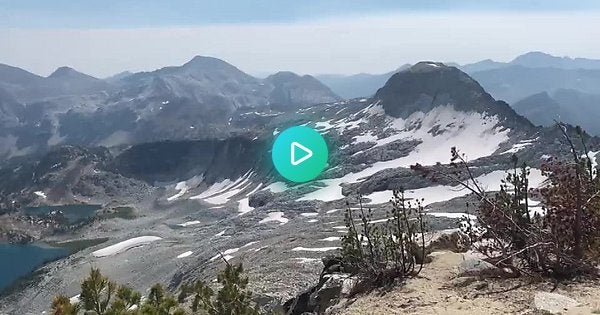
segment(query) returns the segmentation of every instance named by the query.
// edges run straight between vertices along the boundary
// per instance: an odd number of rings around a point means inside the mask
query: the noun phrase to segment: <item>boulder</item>
[[[255,208],[261,207],[267,204],[273,200],[274,196],[272,192],[267,190],[262,190],[264,191],[260,191],[256,192],[249,197],[249,206]]]
[[[471,244],[468,236],[464,233],[460,231],[454,231],[451,233],[441,233],[438,237],[431,241],[428,247],[428,251],[431,252],[439,250],[449,250],[456,253],[465,252],[468,250]]]
[[[357,288],[361,288],[363,284],[358,277],[344,271],[343,263],[340,257],[332,256],[328,256],[323,259],[324,267],[319,282],[316,286],[310,288],[293,298],[285,302],[283,307],[285,314],[293,315],[316,314],[330,313],[334,309],[346,304],[349,300],[356,292]]]
[[[484,260],[473,256],[465,256],[463,261],[459,264],[458,269],[458,277],[477,276],[498,276],[505,273],[503,270]]]
[[[543,292],[538,292],[534,297],[534,307],[538,310],[546,312],[552,314],[560,314],[570,309],[576,307],[580,304],[577,301],[569,297],[559,294],[555,293]]]

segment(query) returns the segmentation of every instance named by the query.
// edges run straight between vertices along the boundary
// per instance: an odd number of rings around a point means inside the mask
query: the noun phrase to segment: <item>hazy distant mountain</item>
[[[600,94],[600,69],[569,69],[547,68],[531,68],[517,65],[472,73],[471,76],[479,82],[490,94],[496,98],[512,103],[516,102],[528,96],[545,91],[552,93],[557,90],[562,89],[571,89],[590,94]]]
[[[274,87],[269,96],[269,101],[273,106],[294,107],[303,106],[320,103],[333,102],[340,99],[331,89],[313,77],[309,75],[300,76],[291,72],[279,72],[266,78],[264,81]]]
[[[550,126],[555,124],[555,120],[559,120],[564,117],[562,108],[546,91],[529,96],[513,104],[514,111],[527,118],[536,125],[543,126]]]
[[[376,92],[378,88],[382,87],[391,76],[401,70],[407,69],[410,65],[406,64],[393,71],[382,74],[374,74],[362,73],[348,76],[331,74],[332,75],[320,75],[314,76],[320,81],[329,87],[333,92],[342,97],[348,99],[363,97],[370,97]]]
[[[383,74],[367,74],[365,73],[347,76],[339,75],[320,75],[314,76],[320,81],[329,87],[332,91],[346,99],[349,99],[361,97],[369,97],[373,95],[375,91],[385,83],[395,72],[390,72]]]
[[[600,69],[600,60],[581,58],[559,57],[544,53],[539,51],[537,52],[530,52],[519,56],[509,63],[511,65],[519,65],[532,68],[547,68],[570,69]]]
[[[579,85],[595,84],[595,75],[582,70],[600,70],[600,60],[580,58],[558,57],[540,52],[530,52],[519,56],[509,62],[500,62],[489,59],[470,64],[460,65],[452,62],[444,63],[449,66],[454,66],[471,75],[494,97],[511,103],[533,94],[563,88],[580,89]],[[364,73],[346,76],[342,75],[319,75],[315,77],[333,90],[337,94],[345,98],[367,97],[372,95],[394,74],[410,65],[405,65],[399,69],[383,74],[370,74]],[[580,88],[582,91],[595,93],[600,89],[591,87]],[[579,74],[583,73],[582,81],[591,80],[591,82],[577,82]],[[520,82],[528,79],[534,82]],[[514,82],[515,77],[520,83]]]
[[[488,59],[474,63],[461,66],[459,66],[462,70],[468,73],[490,70],[512,66],[521,66],[531,68],[545,68],[568,69],[600,69],[600,60],[581,58],[559,57],[542,52],[536,51],[534,52],[529,52],[519,56],[509,62],[499,62]]]
[[[464,71],[468,73],[474,73],[474,72],[490,70],[499,68],[503,67],[507,65],[506,63],[498,62],[494,61],[490,59],[485,59],[487,60],[480,61],[475,63],[463,65],[463,66],[458,65],[455,67],[457,67]]]
[[[19,101],[27,103],[46,100],[58,97],[69,96],[76,96],[110,92],[112,88],[110,84],[104,81],[82,73],[68,67],[61,67],[57,69],[48,77],[44,77],[36,75],[19,68],[0,64],[0,86],[8,92]]]
[[[568,89],[559,89],[552,93],[544,92],[532,95],[514,104],[513,106],[516,112],[526,117],[536,125],[547,126],[555,125],[555,121],[560,121],[575,125],[579,125],[592,134],[596,135],[600,135],[600,126],[597,121],[600,117],[600,95],[587,94],[576,90]]]

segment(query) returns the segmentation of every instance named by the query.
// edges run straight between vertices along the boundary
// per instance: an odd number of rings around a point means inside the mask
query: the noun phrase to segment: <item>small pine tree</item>
[[[116,291],[117,285],[101,274],[99,269],[92,267],[89,277],[84,280],[81,285],[81,289],[80,300],[85,311],[93,311],[98,315],[105,315],[108,309],[112,298]]]
[[[166,293],[163,287],[159,284],[155,284],[150,290],[148,298],[145,302],[141,309],[141,313],[145,315],[184,315],[185,311],[179,307],[178,301],[170,294]]]
[[[107,313],[110,315],[132,315],[137,314],[137,309],[141,303],[141,293],[135,291],[129,287],[125,286],[120,286],[117,292],[116,297]]]
[[[167,293],[161,285],[157,284],[152,287],[148,298],[143,304],[141,293],[136,291],[129,287],[125,286],[119,286],[100,273],[99,269],[92,268],[88,277],[84,279],[81,285],[80,303],[71,304],[68,298],[64,296],[57,296],[53,301],[51,308],[53,315],[77,315],[82,312],[86,315],[186,315],[185,311],[179,307],[179,303],[172,294]]]
[[[258,307],[252,300],[252,292],[247,289],[248,283],[248,278],[242,273],[244,272],[242,264],[231,265],[227,263],[226,268],[218,274],[217,280],[221,287],[215,296],[214,292],[204,281],[198,281],[192,284],[184,284],[178,301],[182,302],[191,295],[193,295],[192,308],[193,312],[203,311],[210,315],[219,315],[223,314],[238,315],[261,315]]]

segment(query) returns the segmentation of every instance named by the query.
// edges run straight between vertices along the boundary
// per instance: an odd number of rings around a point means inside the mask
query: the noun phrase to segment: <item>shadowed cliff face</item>
[[[243,137],[234,137],[222,140],[170,141],[143,144],[134,146],[121,154],[110,164],[110,168],[124,176],[140,179],[150,183],[163,182],[186,179],[195,176],[203,176],[205,182],[209,184],[223,178],[237,178],[252,170],[258,173],[267,174],[272,167],[268,154],[269,149],[266,143],[260,140],[253,140]]]

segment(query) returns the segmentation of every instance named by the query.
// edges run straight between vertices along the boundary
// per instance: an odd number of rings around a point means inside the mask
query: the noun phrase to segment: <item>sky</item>
[[[165,66],[183,64],[197,54],[222,58],[250,74],[263,75],[287,69],[302,74],[336,73],[341,74],[388,72],[404,64],[423,60],[450,61],[464,64],[490,58],[499,61],[508,61],[520,54],[530,51],[542,51],[560,56],[600,58],[600,1],[518,0],[493,1],[471,0],[239,0],[172,0],[168,1],[142,0],[89,0],[83,1],[61,0],[0,0],[0,63],[13,65],[41,75],[47,75],[60,66],[68,66],[98,77],[105,77],[123,71],[148,71]]]

